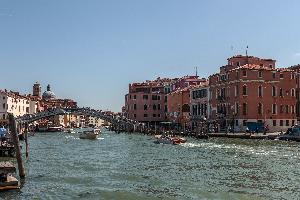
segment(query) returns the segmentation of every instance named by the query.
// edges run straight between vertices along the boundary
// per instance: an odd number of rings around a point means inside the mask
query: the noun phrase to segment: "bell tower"
[[[35,96],[41,98],[41,86],[37,81],[33,86],[33,96]]]

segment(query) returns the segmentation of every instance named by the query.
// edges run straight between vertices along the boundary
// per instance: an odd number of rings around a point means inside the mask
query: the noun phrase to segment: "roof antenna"
[[[248,58],[248,46],[247,44],[246,51],[246,55]]]
[[[196,71],[196,76],[198,76],[197,66],[195,67]]]

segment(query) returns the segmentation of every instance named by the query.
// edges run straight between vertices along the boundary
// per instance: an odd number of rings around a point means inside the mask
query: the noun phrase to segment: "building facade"
[[[211,107],[209,103],[210,95],[208,82],[206,82],[202,84],[191,88],[190,93],[190,108],[191,118],[190,123],[192,130],[201,129],[205,128],[206,124],[207,126],[207,121],[210,117],[210,111]]]
[[[265,59],[249,56],[235,56],[228,59],[228,64],[220,68],[220,72],[209,77],[210,97],[210,103],[211,107],[210,114],[212,119],[218,121],[220,129],[224,130],[229,127],[237,131],[245,131],[248,122],[263,123],[266,128],[270,131],[284,131],[297,122],[296,115],[296,76],[293,70],[286,68],[275,68],[276,61],[271,59]]]
[[[153,81],[148,81],[141,83],[137,83],[129,84],[129,93],[125,97],[125,115],[127,118],[141,122],[153,123],[165,121],[166,118],[165,113],[167,110],[165,87],[165,85],[169,85],[172,79],[161,79],[159,78]]]

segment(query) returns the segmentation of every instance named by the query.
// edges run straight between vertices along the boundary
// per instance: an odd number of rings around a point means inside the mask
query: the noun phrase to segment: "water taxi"
[[[91,130],[83,131],[84,132],[80,133],[79,138],[82,139],[97,139],[98,136],[100,132],[100,129],[95,129]]]

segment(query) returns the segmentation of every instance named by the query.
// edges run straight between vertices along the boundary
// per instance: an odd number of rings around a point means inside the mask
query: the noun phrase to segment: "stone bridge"
[[[45,119],[53,116],[62,115],[75,114],[80,115],[84,115],[98,118],[104,120],[112,124],[113,129],[118,130],[131,131],[135,131],[142,125],[138,122],[115,114],[111,114],[104,112],[88,108],[54,108],[56,109],[51,109],[33,114],[28,114],[15,118],[16,122],[20,124],[29,124],[35,121],[37,121],[41,119]]]

